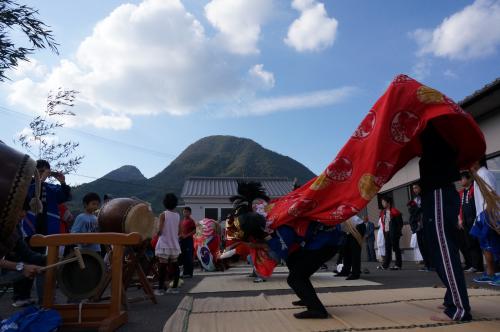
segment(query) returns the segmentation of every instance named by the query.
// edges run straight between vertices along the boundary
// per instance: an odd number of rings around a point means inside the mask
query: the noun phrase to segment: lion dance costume
[[[250,251],[258,274],[269,277],[279,260],[284,260],[291,271],[287,281],[300,299],[294,304],[305,305],[309,310],[296,314],[296,318],[324,318],[327,314],[308,279],[322,264],[333,256],[344,240],[338,225],[360,212],[394,174],[416,156],[421,156],[423,151],[421,135],[427,127],[432,127],[456,155],[455,163],[457,167],[464,169],[483,156],[486,147],[483,135],[473,118],[449,98],[438,91],[424,85],[405,75],[398,75],[381,98],[377,101],[336,157],[319,176],[287,195],[270,202],[262,188],[255,184],[240,184],[238,196],[232,198],[234,209],[234,224],[239,229],[240,239],[252,243],[266,243],[265,249],[255,245]],[[257,213],[251,208],[255,199],[269,201],[264,213]]]

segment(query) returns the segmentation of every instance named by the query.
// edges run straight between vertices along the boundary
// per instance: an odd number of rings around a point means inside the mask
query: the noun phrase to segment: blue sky
[[[413,1],[217,0],[76,1],[53,0],[49,1],[20,1],[39,9],[41,19],[51,26],[60,45],[58,55],[45,51],[35,52],[30,64],[22,64],[17,71],[9,73],[11,80],[0,85],[0,139],[8,142],[28,124],[30,116],[42,111],[47,91],[61,87],[81,91],[74,110],[77,114],[58,135],[60,140],[72,139],[80,142],[79,152],[86,157],[76,175],[69,175],[72,184],[87,182],[125,164],[136,165],[148,178],[161,171],[190,144],[207,135],[231,135],[250,138],[267,148],[291,157],[318,173],[331,161],[393,77],[399,73],[405,73],[439,90],[458,101],[500,76],[500,1],[484,0]],[[13,34],[17,44],[26,44],[21,35]]]

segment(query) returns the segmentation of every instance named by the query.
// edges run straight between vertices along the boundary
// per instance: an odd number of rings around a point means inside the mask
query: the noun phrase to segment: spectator
[[[42,211],[35,215],[33,212],[29,211],[26,215],[22,222],[22,232],[26,236],[25,240],[28,244],[32,235],[37,234],[47,235],[52,234],[58,234],[60,231],[60,216],[59,205],[71,199],[71,189],[65,182],[65,178],[64,174],[57,172],[52,172],[49,162],[45,160],[38,160],[36,166],[42,183],[40,197],[43,206]],[[33,279],[26,279],[14,285],[14,296],[18,298],[29,297],[33,284]],[[33,181],[29,189],[28,196],[28,202],[35,196],[35,183]],[[41,289],[41,284],[43,284],[43,275],[36,276],[37,289]],[[47,248],[43,247],[33,247],[32,250],[41,254],[45,254]],[[60,184],[58,185],[45,182],[48,177],[54,177]],[[16,292],[22,289],[22,294]],[[39,300],[43,297],[39,294]]]
[[[357,216],[354,216],[345,223],[345,228],[347,234],[345,244],[343,245],[344,251],[343,263],[342,270],[335,276],[347,276],[346,280],[355,280],[360,278],[361,270],[361,253],[362,243],[365,232],[365,225],[362,219]]]
[[[474,195],[476,210],[476,221],[473,226],[471,233],[479,239],[480,247],[482,248],[486,263],[486,270],[484,274],[474,279],[475,282],[488,283],[495,286],[500,286],[500,276],[495,274],[495,260],[500,260],[500,238],[499,201],[499,197],[497,192],[495,176],[487,169],[485,157],[481,161],[477,161],[471,168],[472,172],[476,172],[474,178]]]
[[[381,269],[401,270],[402,266],[402,255],[399,242],[402,235],[403,222],[401,212],[392,206],[393,202],[391,197],[386,196],[382,198],[381,202],[383,207],[380,214],[381,221],[381,225],[383,229],[385,248],[385,254],[383,264],[377,268]],[[392,251],[394,251],[396,257],[396,261],[394,267],[389,267],[392,260]]]
[[[476,209],[474,197],[474,189],[472,177],[468,171],[466,171],[461,173],[461,182],[462,188],[460,191],[460,202],[459,225],[459,230],[461,233],[464,244],[462,252],[464,256],[466,265],[464,269],[467,272],[483,272],[484,268],[483,257],[480,245],[478,240],[470,234],[470,232],[476,218]]]
[[[84,210],[85,212],[78,215],[75,220],[71,229],[71,233],[94,233],[98,232],[98,222],[96,217],[95,212],[99,209],[101,201],[99,195],[95,193],[91,192],[86,194],[82,199]],[[91,244],[80,244],[79,247],[83,249],[86,249],[100,253],[101,253],[101,248],[100,244],[93,243]]]
[[[412,185],[412,190],[415,197],[407,204],[410,217],[409,222],[412,233],[416,234],[417,241],[418,245],[418,249],[422,257],[424,264],[424,268],[419,271],[431,271],[431,261],[429,256],[427,240],[426,242],[425,237],[425,233],[423,225],[422,213],[421,200],[421,185],[417,182]]]
[[[166,209],[159,217],[159,223],[158,240],[155,249],[155,254],[159,260],[159,289],[155,291],[155,295],[164,295],[166,290],[167,293],[178,293],[177,287],[178,287],[180,273],[179,269],[178,260],[181,251],[179,243],[180,225],[180,217],[178,213],[174,211],[177,206],[178,200],[176,196],[172,193],[169,193],[164,196],[163,204]],[[171,271],[173,275],[173,287],[167,289],[165,281],[168,273]]]
[[[366,232],[364,236],[366,242],[367,260],[369,262],[375,262],[377,261],[376,257],[375,248],[375,228],[374,224],[370,221],[367,215],[363,216],[363,221],[365,226]]]
[[[181,221],[180,228],[181,229],[180,234],[181,261],[181,263],[183,266],[183,278],[192,278],[193,274],[193,255],[194,247],[193,236],[196,232],[196,226],[195,222],[191,217],[192,211],[190,207],[184,207],[183,212],[184,219]]]

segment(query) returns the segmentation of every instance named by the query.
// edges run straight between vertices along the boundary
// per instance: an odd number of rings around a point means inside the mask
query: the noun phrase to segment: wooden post
[[[56,282],[55,284],[55,269],[50,269],[45,272],[45,276],[43,296],[43,308],[50,308],[53,306],[54,298],[55,294],[54,294]],[[58,252],[59,246],[55,245],[50,245],[52,246],[48,246],[47,265],[53,264],[57,262],[58,256]]]
[[[111,316],[118,315],[120,311],[122,303],[123,289],[122,285],[123,259],[124,247],[121,245],[113,245],[112,269],[111,292],[111,299],[110,312]]]

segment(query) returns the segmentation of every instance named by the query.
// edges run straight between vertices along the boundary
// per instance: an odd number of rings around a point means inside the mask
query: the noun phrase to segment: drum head
[[[57,273],[57,279],[59,287],[64,294],[69,298],[73,300],[79,300],[86,299],[93,296],[102,286],[105,281],[105,266],[102,258],[98,253],[89,250],[81,249],[80,251],[85,264],[85,268],[81,269],[78,262],[75,261],[59,266]],[[74,257],[75,253],[73,253],[64,258],[66,259]]]
[[[205,245],[203,245],[198,247],[197,254],[198,259],[203,268],[207,271],[211,272],[216,270],[212,253],[211,253],[209,248]]]
[[[130,209],[125,220],[125,232],[128,233],[136,232],[140,234],[144,240],[152,238],[154,227],[154,216],[148,205],[144,203],[139,203],[130,208]]]

